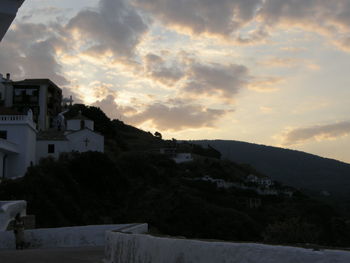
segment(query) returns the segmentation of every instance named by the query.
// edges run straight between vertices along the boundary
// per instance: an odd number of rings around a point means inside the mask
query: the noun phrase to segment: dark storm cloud
[[[301,128],[292,130],[285,134],[283,145],[290,145],[302,143],[306,141],[312,140],[323,139],[333,139],[345,136],[350,134],[350,121],[343,121],[345,122],[334,123],[336,124],[318,125],[314,126],[305,128]]]

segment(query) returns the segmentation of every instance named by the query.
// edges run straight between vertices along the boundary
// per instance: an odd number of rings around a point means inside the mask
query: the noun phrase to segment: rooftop
[[[13,84],[16,85],[46,85],[44,84],[51,86],[55,88],[60,89],[56,84],[49,79],[24,79],[26,80],[18,81],[13,81]]]

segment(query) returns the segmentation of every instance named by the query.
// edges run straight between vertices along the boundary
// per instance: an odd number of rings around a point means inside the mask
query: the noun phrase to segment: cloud
[[[300,70],[300,67],[306,67],[304,68],[312,71],[316,71],[320,70],[320,65],[319,65],[315,63],[310,60],[300,58],[282,57],[272,57],[265,59],[260,62],[257,64],[266,67],[272,67],[283,68],[281,67],[290,68],[294,68],[298,67]]]
[[[86,53],[93,55],[104,53],[110,51],[115,55],[122,56],[129,56],[133,54],[135,48],[141,40],[142,36],[147,32],[148,27],[144,20],[137,10],[130,6],[127,0],[100,0],[99,5],[97,10],[84,10],[79,13],[69,21],[67,28],[71,33],[78,34],[80,40],[86,39],[81,43],[86,49]]]
[[[182,67],[178,64],[180,63],[174,62],[169,65],[168,66],[166,62],[164,59],[157,55],[152,53],[150,53],[145,56],[144,61],[146,73],[150,78],[154,80],[169,86],[172,86],[176,84],[179,80],[183,78],[185,73],[183,71],[180,67]]]
[[[119,119],[123,120],[126,119],[125,115],[131,114],[135,114],[136,110],[132,107],[128,106],[125,107],[117,105],[116,100],[116,94],[110,94],[105,97],[105,98],[98,100],[91,105],[102,109],[107,115],[108,116],[113,119]]]
[[[331,1],[323,0],[310,0],[306,1],[302,0],[266,0],[258,15],[260,20],[266,25],[272,28],[282,25],[282,26],[290,28],[292,26],[300,28],[307,31],[317,32],[322,35],[327,36],[331,41],[343,46],[345,48],[349,48],[350,43],[345,43],[350,34],[350,21],[349,17],[350,11],[350,2],[347,0],[335,0]]]
[[[10,72],[15,79],[24,78],[49,78],[59,85],[65,85],[69,83],[63,75],[61,66],[56,58],[56,47],[61,45],[60,41],[51,31],[49,27],[42,24],[32,24],[16,24],[8,33],[0,47],[0,72]]]
[[[248,82],[250,77],[248,68],[242,65],[233,64],[227,65],[222,65],[215,63],[207,65],[196,63],[192,64],[188,73],[188,80],[184,88],[184,91],[189,93],[198,94],[196,95],[204,94],[208,96],[218,96],[222,98],[226,98],[231,99],[242,88],[246,86]]]
[[[261,0],[222,0],[210,1],[188,0],[180,0],[176,1],[172,0],[135,0],[136,5],[153,14],[164,23],[171,26],[176,27],[194,34],[211,34],[225,36],[230,35],[251,20],[255,15],[255,13],[262,2]]]
[[[178,131],[192,128],[215,127],[215,123],[226,114],[232,111],[228,110],[213,109],[181,99],[173,99],[161,102],[159,101],[145,105],[142,110],[138,110],[134,107],[128,106],[122,106],[117,104],[117,93],[111,93],[104,98],[95,102],[92,105],[100,108],[111,118],[122,120],[133,125],[141,125],[147,122],[151,122],[154,128],[161,131]]]
[[[126,120],[132,124],[137,125],[150,121],[157,130],[164,131],[177,131],[192,128],[215,127],[215,123],[229,111],[208,108],[201,105],[188,103],[183,101],[173,101],[164,103],[158,102],[149,105],[141,112],[129,116]]]
[[[232,40],[238,44],[252,44],[263,41],[271,35],[271,32],[282,27],[287,28],[297,27],[310,32],[316,32],[327,37],[339,47],[350,50],[350,2],[347,0],[276,0],[218,0],[214,1],[200,0],[134,0],[135,5],[143,9],[158,19],[164,24],[177,30],[182,33],[189,33],[193,35],[204,34]],[[252,27],[256,29],[251,30]]]
[[[300,60],[296,58],[287,58],[273,57],[262,61],[259,64],[261,65],[271,67],[293,67],[297,65]]]
[[[332,124],[321,125],[317,125],[310,127],[293,129],[287,132],[283,136],[283,145],[293,145],[303,143],[307,141],[316,140],[326,140],[335,139],[346,136],[350,134],[350,121],[343,121],[345,122],[340,122]]]
[[[256,76],[252,78],[252,80],[248,83],[247,87],[248,89],[253,90],[259,92],[274,92],[279,90],[278,84],[284,83],[285,79],[280,77],[266,76],[262,76],[256,77]]]

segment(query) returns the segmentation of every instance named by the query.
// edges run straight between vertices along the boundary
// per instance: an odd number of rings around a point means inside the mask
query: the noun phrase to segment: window
[[[48,153],[54,153],[55,151],[55,145],[53,144],[48,144]]]
[[[5,139],[6,141],[7,137],[7,131],[3,130],[1,130],[0,133],[0,137],[1,139]]]
[[[80,129],[84,129],[85,127],[85,122],[86,121],[82,120],[80,122]]]

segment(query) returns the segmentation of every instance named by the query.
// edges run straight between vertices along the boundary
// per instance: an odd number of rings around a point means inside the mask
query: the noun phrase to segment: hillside
[[[106,143],[106,153],[93,152],[62,154],[58,161],[51,158],[42,159],[39,164],[30,168],[25,176],[16,180],[6,180],[0,184],[0,200],[16,200],[23,199],[28,201],[28,213],[36,215],[38,227],[56,227],[78,225],[141,222],[149,223],[154,233],[192,238],[217,239],[235,241],[268,242],[282,244],[311,243],[332,246],[350,246],[350,222],[339,215],[335,209],[324,203],[313,199],[295,189],[278,184],[265,190],[277,191],[276,194],[264,194],[264,186],[246,180],[250,174],[254,174],[259,178],[265,178],[252,167],[225,160],[219,160],[220,155],[213,147],[207,149],[187,143],[180,143],[175,140],[167,141],[117,120],[110,120],[99,108],[75,105],[67,116],[79,110],[86,116],[95,121],[95,129],[105,135]],[[159,147],[170,147],[192,151],[198,158],[191,162],[178,164],[166,155],[159,153]],[[219,187],[215,180],[230,185],[227,187]],[[292,191],[292,195],[285,194],[285,190]]]
[[[345,201],[350,199],[350,164],[344,163],[334,160],[321,157],[303,152],[268,146],[237,141],[219,140],[204,140],[202,141],[192,141],[192,143],[197,143],[204,146],[210,145],[221,152],[223,159],[228,159],[235,162],[248,164],[254,167],[258,170],[276,180],[295,187],[305,189],[312,193],[316,196],[334,198]]]

